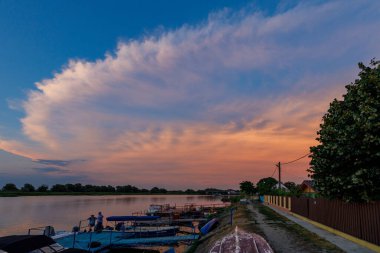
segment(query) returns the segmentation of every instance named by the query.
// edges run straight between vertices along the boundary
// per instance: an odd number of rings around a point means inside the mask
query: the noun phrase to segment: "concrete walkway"
[[[270,205],[265,205],[270,208],[279,214],[294,222],[308,230],[316,234],[322,238],[330,242],[348,253],[373,253],[376,252],[369,249],[364,247],[363,247],[351,241],[341,237],[322,229],[315,226],[290,214],[290,213],[285,212],[273,207]]]

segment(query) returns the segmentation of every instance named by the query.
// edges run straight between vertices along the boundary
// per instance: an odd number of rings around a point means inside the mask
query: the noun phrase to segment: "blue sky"
[[[166,187],[161,174],[173,176],[185,175],[202,185],[230,188],[247,179],[257,180],[271,172],[274,162],[303,155],[314,142],[319,122],[331,99],[342,96],[345,84],[355,80],[358,61],[368,62],[371,58],[379,56],[379,39],[380,7],[376,1],[224,1],[0,1],[0,148],[7,152],[0,152],[0,158],[7,161],[0,169],[4,179],[21,182],[32,175],[36,184],[43,175],[45,181],[53,182],[78,180],[83,182],[114,183],[124,182],[128,173],[128,183],[146,187],[157,185]],[[307,160],[286,176],[288,180],[301,181],[306,175]],[[185,184],[179,181],[168,186],[175,188]],[[52,161],[52,164],[40,163],[38,159]],[[223,171],[216,178],[217,168]],[[66,164],[53,161],[73,161]],[[223,180],[233,175],[231,182]],[[143,173],[151,173],[148,180]],[[235,171],[229,171],[232,163]],[[105,181],[105,175],[113,175]],[[20,155],[21,163],[15,155]]]
[[[68,59],[78,58],[92,60],[103,57],[105,52],[114,50],[119,40],[135,39],[156,31],[162,27],[166,29],[174,29],[181,26],[185,23],[193,24],[206,19],[209,13],[224,7],[238,9],[250,1],[118,1],[70,1],[0,1],[0,39],[1,43],[0,52],[0,120],[4,134],[17,134],[20,127],[19,118],[22,113],[9,109],[8,100],[12,101],[25,98],[27,90],[34,88],[34,82],[51,77],[53,72],[60,70],[63,65],[67,64]],[[269,1],[265,8],[272,12],[274,4]]]
[[[27,1],[0,1],[0,39],[1,43],[0,52],[0,128],[3,135],[19,136],[21,126],[19,120],[24,114],[19,107],[20,100],[24,100],[29,89],[33,89],[35,82],[50,77],[71,59],[78,59],[94,60],[104,57],[105,52],[113,52],[119,40],[126,41],[139,38],[156,33],[163,29],[175,29],[185,24],[194,25],[205,21],[210,13],[226,8],[233,10],[238,10],[247,6],[269,15],[294,5],[297,1],[280,1],[270,0],[264,1],[232,0],[190,1],[153,1],[149,0],[139,1],[114,1],[106,2],[97,0],[93,1],[54,1],[42,0],[37,2]]]

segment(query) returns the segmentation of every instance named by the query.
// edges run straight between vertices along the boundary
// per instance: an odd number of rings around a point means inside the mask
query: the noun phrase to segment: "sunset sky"
[[[40,184],[70,183],[123,185],[131,184],[141,188],[162,187],[169,189],[238,188],[239,182],[249,180],[255,183],[261,178],[272,176],[276,162],[287,162],[308,153],[310,146],[315,145],[316,131],[332,99],[341,97],[345,90],[344,86],[357,79],[357,62],[368,63],[374,57],[380,58],[380,1],[238,1],[234,0],[186,1],[75,1],[9,1],[0,1],[0,186],[9,181],[21,185],[25,183]],[[299,182],[307,178],[308,158],[283,167],[283,180]]]

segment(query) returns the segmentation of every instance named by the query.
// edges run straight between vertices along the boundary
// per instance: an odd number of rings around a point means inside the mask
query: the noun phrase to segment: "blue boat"
[[[179,226],[170,226],[168,227],[137,227],[126,230],[121,233],[121,237],[126,238],[124,239],[135,238],[141,238],[158,237],[175,236],[179,230]]]
[[[218,223],[218,219],[215,218],[211,220],[204,225],[200,230],[200,232],[204,235],[205,235],[211,231],[217,224]]]
[[[88,233],[78,233],[74,235],[74,233],[63,237],[57,238],[54,240],[61,245],[68,247],[72,247],[74,244],[74,248],[88,250],[88,252],[100,252],[105,249],[114,248],[127,247],[143,245],[157,245],[170,244],[177,243],[183,241],[192,241],[197,239],[200,237],[197,235],[169,236],[163,237],[135,238],[125,238],[122,232],[106,231],[99,233],[94,232]],[[95,242],[97,242],[97,245],[91,246]]]

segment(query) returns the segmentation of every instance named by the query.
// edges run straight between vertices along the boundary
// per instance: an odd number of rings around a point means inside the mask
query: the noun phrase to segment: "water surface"
[[[38,196],[16,197],[0,197],[0,236],[16,234],[26,234],[29,228],[50,225],[54,226],[55,230],[71,230],[73,226],[78,225],[79,220],[86,219],[92,214],[97,215],[98,211],[101,211],[105,217],[115,215],[130,215],[134,212],[138,212],[147,210],[150,204],[168,204],[180,206],[190,203],[201,204],[218,204],[222,203],[219,197],[212,196],[190,195],[116,195],[112,196]]]

